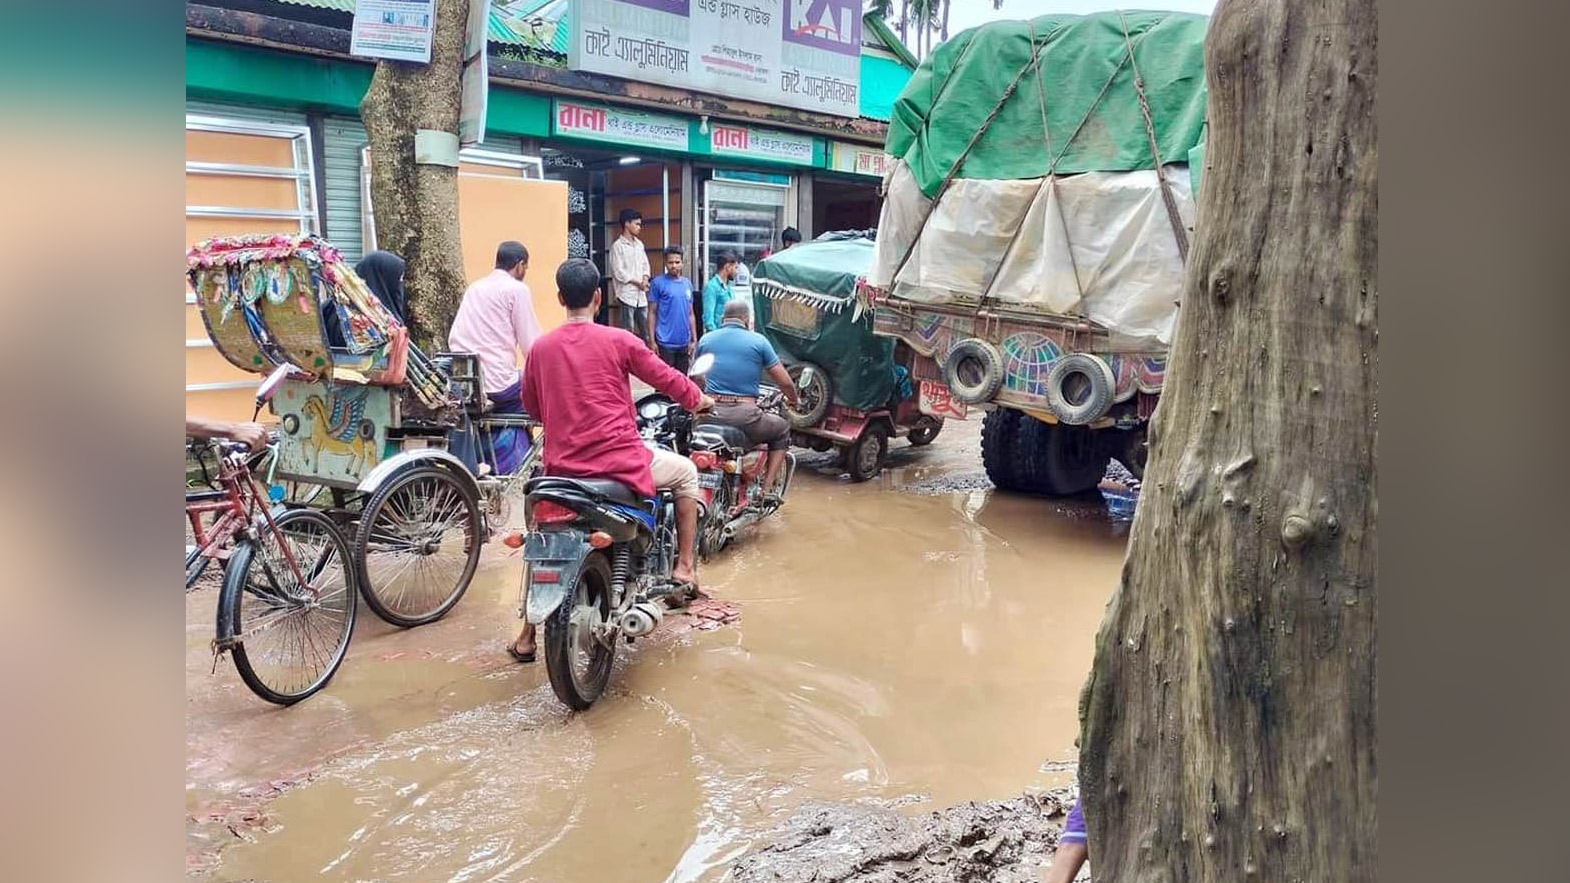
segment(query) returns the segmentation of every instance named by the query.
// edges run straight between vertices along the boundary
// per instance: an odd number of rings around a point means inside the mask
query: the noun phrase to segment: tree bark
[[[468,4],[462,0],[444,0],[437,4],[430,64],[379,61],[361,107],[371,153],[371,184],[378,247],[402,256],[406,262],[405,285],[411,335],[416,344],[429,350],[445,349],[445,339],[466,285],[459,232],[457,169],[415,162],[415,132],[423,129],[457,133],[460,108],[460,81]]]
[[[1374,0],[1223,0],[1211,21],[1206,47],[1209,131],[1196,234],[1162,398],[1151,428],[1149,470],[1120,583],[1105,615],[1081,706],[1081,776],[1093,876],[1098,881],[1374,881],[1376,872],[1376,742],[1377,134],[1375,110],[1377,15]]]
[[[949,13],[952,0],[942,0],[941,38],[940,42],[946,42],[949,37]]]

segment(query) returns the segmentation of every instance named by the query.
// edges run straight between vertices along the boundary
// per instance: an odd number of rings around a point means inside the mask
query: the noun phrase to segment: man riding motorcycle
[[[637,376],[690,411],[703,412],[715,404],[684,375],[664,363],[642,340],[625,330],[593,323],[599,304],[600,271],[589,259],[575,259],[564,262],[556,272],[558,298],[567,311],[566,323],[536,340],[524,367],[520,394],[526,410],[540,420],[544,431],[544,470],[546,475],[618,480],[642,497],[653,497],[657,488],[671,490],[675,496],[678,548],[672,578],[695,594],[699,590],[694,559],[694,545],[700,494],[697,470],[690,460],[670,451],[649,449],[643,442],[635,422],[628,375]],[[520,662],[534,662],[534,626],[529,623],[508,650]]]
[[[767,338],[751,329],[751,303],[744,298],[728,302],[724,308],[720,327],[704,335],[697,344],[696,355],[712,354],[714,361],[705,376],[705,391],[716,403],[711,419],[741,429],[754,445],[768,444],[768,457],[764,481],[765,499],[780,503],[776,482],[790,444],[790,426],[785,418],[761,410],[757,404],[760,380],[765,374],[777,384],[787,401],[794,407],[800,402],[797,389]]]

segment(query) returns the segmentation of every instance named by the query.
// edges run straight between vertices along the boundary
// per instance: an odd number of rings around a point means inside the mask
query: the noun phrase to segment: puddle
[[[707,589],[743,610],[738,623],[623,649],[608,692],[588,714],[570,715],[553,698],[542,666],[513,665],[501,648],[517,627],[518,561],[499,555],[487,559],[464,601],[442,622],[406,632],[384,625],[362,607],[349,657],[326,691],[291,709],[275,709],[249,695],[226,660],[210,675],[211,591],[188,595],[188,850],[201,874],[219,880],[341,879],[491,881],[715,881],[755,839],[808,800],[872,799],[905,803],[912,812],[966,800],[1011,798],[1030,785],[1061,785],[1071,777],[1077,696],[1090,662],[1094,635],[1121,565],[1125,538],[1104,514],[1076,516],[1079,506],[1000,494],[981,487],[909,494],[902,488],[979,470],[973,427],[960,426],[923,451],[895,442],[890,474],[862,485],[831,474],[830,455],[808,455],[786,506],[704,568]],[[245,822],[227,828],[221,810]]]

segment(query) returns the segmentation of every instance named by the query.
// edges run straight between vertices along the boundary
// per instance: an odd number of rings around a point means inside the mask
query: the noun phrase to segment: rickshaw
[[[943,416],[917,396],[909,369],[913,353],[897,341],[872,334],[871,318],[857,294],[874,256],[874,231],[831,232],[758,261],[753,270],[753,296],[757,330],[769,339],[801,392],[800,406],[786,411],[795,445],[819,451],[840,450],[844,468],[854,482],[866,481],[881,472],[891,438],[904,438],[917,447],[932,443],[942,428]]]
[[[220,355],[243,372],[279,377],[266,404],[279,423],[275,473],[282,478],[324,486],[331,491],[331,505],[316,504],[348,532],[361,595],[374,613],[394,626],[411,627],[439,620],[461,599],[476,569],[482,544],[522,511],[522,485],[538,464],[539,444],[531,444],[528,456],[506,475],[495,470],[495,437],[505,431],[533,434],[528,416],[490,414],[476,355],[463,353],[425,354],[409,340],[408,330],[381,303],[327,241],[314,236],[254,235],[207,240],[188,253],[188,276],[207,332]],[[474,468],[449,450],[460,433],[472,433],[482,453]],[[330,346],[323,322],[324,309],[335,311],[345,346]]]

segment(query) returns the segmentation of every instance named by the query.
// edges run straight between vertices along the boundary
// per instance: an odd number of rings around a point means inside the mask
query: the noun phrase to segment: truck
[[[1195,221],[1194,179],[1205,132],[1204,17],[1180,12],[1113,12],[993,22],[961,33],[925,58],[896,103],[885,149],[892,162],[883,180],[877,248],[862,296],[876,335],[897,338],[917,354],[912,367],[921,412],[939,419],[965,419],[983,411],[982,463],[994,486],[1059,497],[1095,489],[1113,458],[1142,478],[1149,421],[1159,400]]]

